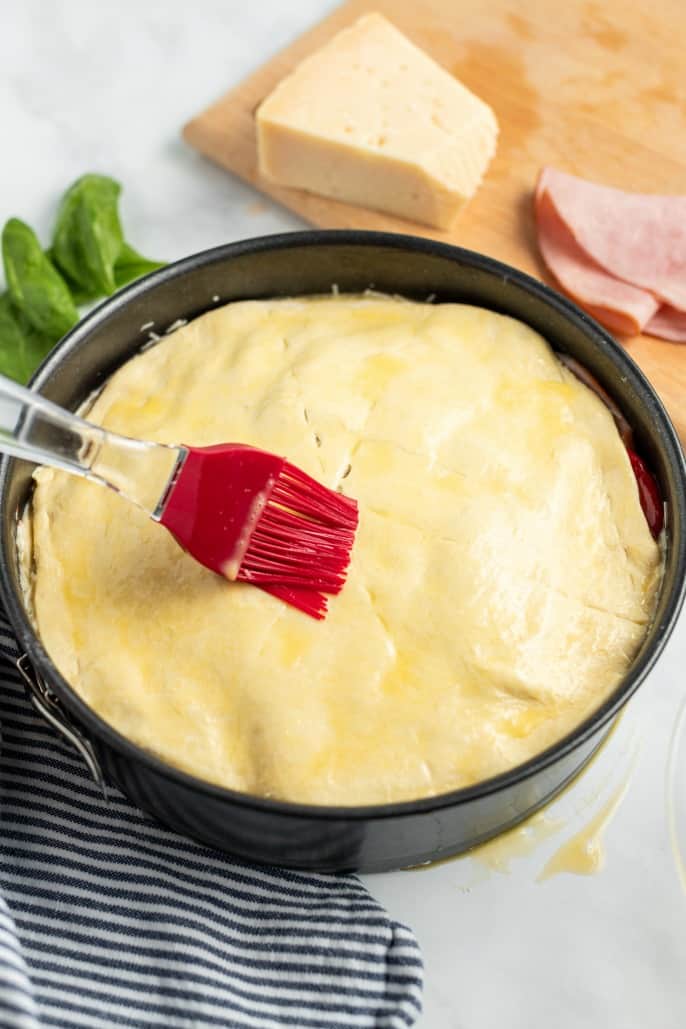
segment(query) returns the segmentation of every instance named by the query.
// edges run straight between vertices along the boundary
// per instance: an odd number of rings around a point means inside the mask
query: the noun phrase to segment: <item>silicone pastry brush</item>
[[[151,518],[170,531],[180,545],[201,564],[230,580],[254,584],[317,619],[326,616],[328,594],[339,593],[344,584],[358,521],[357,502],[326,487],[283,458],[238,442],[205,447],[175,446],[132,439],[105,430],[57,406],[44,397],[0,376],[0,451],[40,464],[56,467],[109,487],[147,512]]]

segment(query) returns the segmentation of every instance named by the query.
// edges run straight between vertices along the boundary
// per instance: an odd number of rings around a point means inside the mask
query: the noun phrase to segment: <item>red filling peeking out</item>
[[[637,483],[641,506],[653,537],[657,540],[664,525],[664,503],[656,480],[642,459],[633,450],[633,430],[616,404],[586,368],[573,358],[560,352],[557,357],[572,373],[601,399],[612,415],[628,454]]]
[[[664,521],[664,504],[656,480],[643,461],[631,448],[627,447],[627,452],[636,478],[641,506],[653,537],[657,539],[663,527]]]

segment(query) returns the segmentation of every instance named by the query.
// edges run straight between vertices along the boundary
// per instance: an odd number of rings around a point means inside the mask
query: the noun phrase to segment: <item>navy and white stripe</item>
[[[421,1006],[422,965],[417,943],[409,930],[391,920],[354,876],[335,877],[245,865],[158,827],[112,788],[106,803],[78,759],[33,712],[14,667],[16,645],[5,620],[0,619],[0,1028],[13,1029],[138,1027],[252,1029],[292,1026],[301,1029],[397,1029],[414,1024]]]

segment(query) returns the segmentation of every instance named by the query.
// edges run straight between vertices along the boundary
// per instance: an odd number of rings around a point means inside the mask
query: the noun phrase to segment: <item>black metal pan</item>
[[[475,786],[422,800],[364,807],[318,807],[263,799],[208,784],[176,769],[119,735],[88,708],[57,670],[34,631],[22,597],[15,539],[16,521],[29,496],[32,467],[24,462],[4,458],[0,470],[0,583],[6,609],[26,657],[22,665],[38,707],[83,753],[93,772],[116,784],[140,807],[179,832],[249,860],[320,870],[386,870],[446,857],[466,849],[508,827],[540,807],[580,771],[607,734],[615,716],[655,664],[671,632],[684,598],[686,574],[686,466],[676,434],[654,390],[620,345],[574,305],[534,279],[486,257],[424,239],[381,233],[324,231],[279,235],[226,245],[179,261],[135,283],[98,307],[62,340],[34,376],[33,386],[58,403],[73,409],[140,348],[147,335],[140,328],[152,321],[156,330],[233,300],[329,292],[334,283],[342,293],[369,288],[421,299],[470,302],[515,316],[542,333],[556,349],[572,356],[591,372],[619,406],[635,431],[636,447],[657,476],[666,504],[666,567],[655,618],[627,675],[596,712],[557,744],[521,766]]]

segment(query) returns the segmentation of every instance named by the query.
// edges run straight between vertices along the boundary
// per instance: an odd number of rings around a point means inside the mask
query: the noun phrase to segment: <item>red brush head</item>
[[[357,502],[331,490],[280,457],[240,444],[225,444],[204,448],[190,448],[166,500],[160,521],[199,562],[227,578],[254,584],[319,619],[326,614],[326,593],[339,593],[344,583],[358,521]]]

